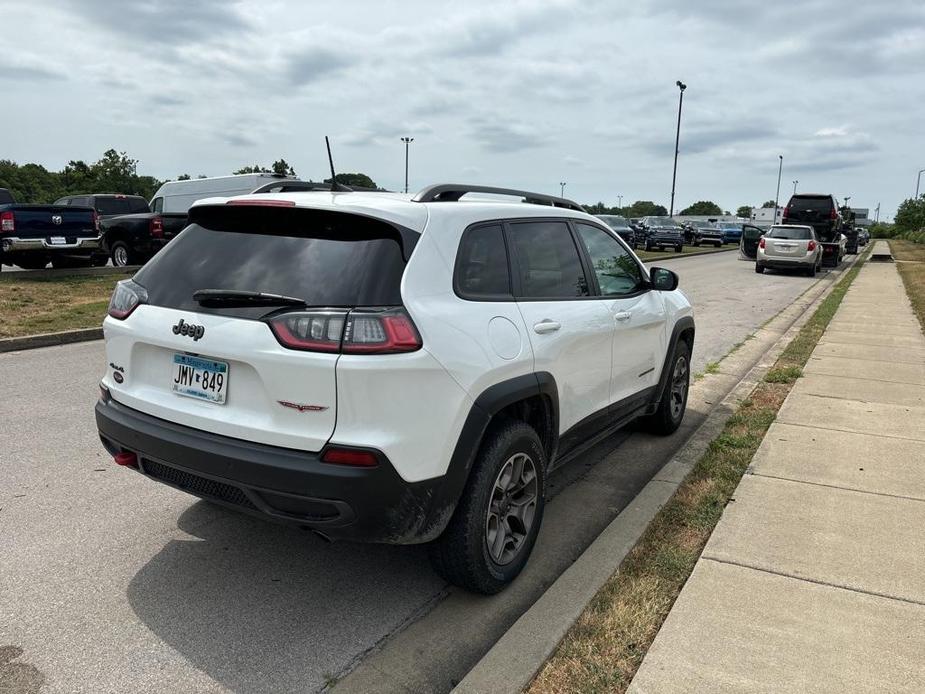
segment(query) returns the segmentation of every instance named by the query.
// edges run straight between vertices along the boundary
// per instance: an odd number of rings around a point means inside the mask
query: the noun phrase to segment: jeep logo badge
[[[172,327],[172,330],[175,335],[180,335],[192,337],[194,341],[197,341],[204,336],[204,326],[185,323],[185,321],[181,318],[177,324]]]
[[[59,225],[62,223],[62,217],[59,215],[52,215],[51,219],[54,225]]]

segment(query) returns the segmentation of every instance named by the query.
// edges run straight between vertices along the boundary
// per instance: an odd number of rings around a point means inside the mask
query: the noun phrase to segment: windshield
[[[648,223],[650,226],[665,227],[678,227],[679,225],[676,221],[669,217],[648,217]]]
[[[769,238],[773,238],[793,240],[810,240],[812,237],[812,231],[807,227],[772,227],[766,235]]]
[[[612,228],[623,227],[628,227],[628,223],[625,217],[613,215],[598,215],[598,218],[605,222],[609,226]]]

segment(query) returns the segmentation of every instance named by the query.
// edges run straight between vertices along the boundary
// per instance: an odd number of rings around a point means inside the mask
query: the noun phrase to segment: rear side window
[[[67,205],[71,206],[90,207],[90,202],[88,197],[72,197]]]
[[[127,214],[129,210],[128,201],[124,198],[101,197],[97,197],[95,202],[98,213],[104,215],[112,215]]]
[[[128,198],[128,211],[130,214],[145,213],[150,212],[147,201],[142,198]]]
[[[471,228],[466,231],[460,244],[456,267],[456,291],[462,298],[489,299],[510,299],[511,293],[508,259],[501,225],[491,225]]]
[[[354,215],[311,211],[240,208],[220,211],[210,218],[203,213],[144,267],[134,279],[148,290],[148,303],[171,308],[258,319],[275,310],[267,307],[202,307],[192,297],[198,289],[218,289],[278,294],[302,299],[311,307],[397,306],[402,304],[400,285],[406,262],[401,236],[397,229],[385,223]]]
[[[567,223],[556,221],[538,221],[513,223],[509,228],[509,238],[513,252],[515,273],[519,284],[519,297],[529,299],[566,299],[590,295],[589,286],[583,270],[579,254]]]
[[[155,198],[151,207],[151,212],[158,213],[158,214],[163,212],[163,197]]]

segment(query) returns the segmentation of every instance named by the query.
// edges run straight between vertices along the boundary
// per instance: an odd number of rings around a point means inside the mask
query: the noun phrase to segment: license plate
[[[54,237],[50,237],[49,241],[51,245],[65,245],[67,242],[65,237],[52,236]]]
[[[228,381],[229,371],[227,363],[205,359],[183,354],[174,354],[171,387],[176,394],[194,398],[218,404],[224,404],[228,387]]]

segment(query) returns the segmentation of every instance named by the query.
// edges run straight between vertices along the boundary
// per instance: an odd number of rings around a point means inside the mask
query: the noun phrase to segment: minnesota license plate
[[[179,395],[195,398],[219,404],[224,404],[228,387],[229,374],[228,363],[215,361],[183,354],[174,354],[173,361],[173,371],[171,385],[173,391]]]
[[[65,237],[53,236],[49,238],[50,245],[64,245],[68,242]]]

